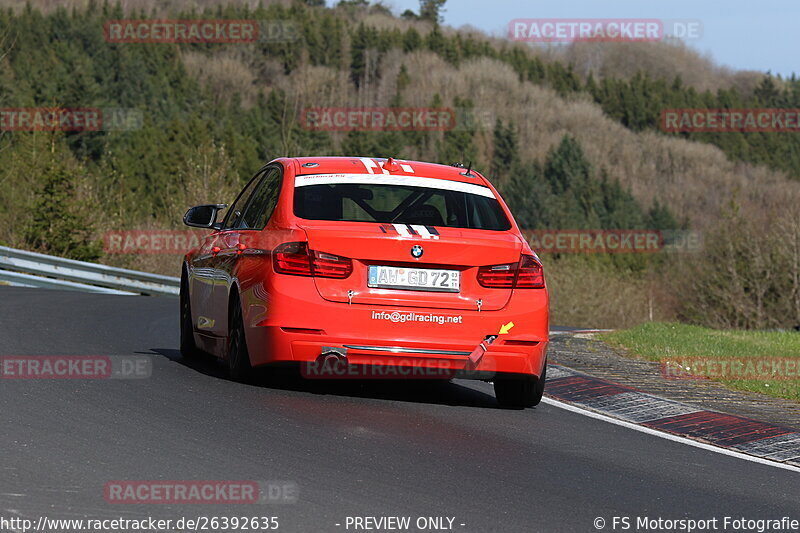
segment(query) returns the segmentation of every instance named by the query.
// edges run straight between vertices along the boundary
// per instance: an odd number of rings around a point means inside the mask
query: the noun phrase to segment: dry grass
[[[134,227],[118,222],[110,227],[114,230],[188,230],[181,223],[181,217],[189,206],[232,201],[242,188],[242,184],[232,166],[230,158],[224,148],[213,144],[208,144],[197,147],[185,164],[176,170],[173,189],[165,194],[167,205],[161,216],[143,220],[137,219]],[[108,254],[103,257],[103,262],[109,265],[175,276],[179,274],[182,254],[145,253],[133,254]],[[106,231],[109,225],[98,223],[94,226]],[[120,217],[124,221],[130,221],[130,217]],[[102,233],[96,237],[102,239]]]
[[[567,46],[549,48],[545,57],[552,61],[562,61],[574,64],[576,72],[584,78],[591,73],[596,77],[630,78],[639,72],[646,72],[653,78],[664,78],[670,81],[679,75],[684,83],[701,91],[735,87],[741,91],[749,91],[757,85],[763,77],[763,73],[752,71],[738,71],[716,65],[710,56],[702,54],[680,41],[640,43],[589,42],[573,43]]]
[[[342,91],[341,89],[350,85],[348,73],[345,71],[323,66],[302,65],[289,76],[277,76],[272,79],[276,87],[282,89],[298,105],[298,112],[301,107],[331,106],[338,107],[359,105],[356,103],[357,95],[355,90]],[[360,105],[372,105],[368,101]]]
[[[609,328],[628,327],[648,321],[666,321],[675,319],[673,303],[656,281],[622,272],[610,265],[590,264],[581,257],[569,257],[554,261],[544,255],[543,260],[550,294],[551,324],[563,326]]]
[[[233,94],[237,94],[244,108],[251,108],[254,104],[259,92],[259,86],[256,82],[258,76],[249,66],[241,56],[239,51],[232,49],[227,49],[220,53],[209,56],[198,52],[186,51],[182,52],[182,61],[188,74],[198,80],[205,86],[211,90],[217,104],[230,104]]]
[[[366,25],[385,30],[389,30],[398,29],[404,32],[410,28],[414,28],[423,36],[430,32],[433,28],[432,24],[426,21],[407,20],[397,17],[391,17],[382,13],[370,12],[362,12],[354,18],[358,23],[362,22]]]
[[[566,134],[577,137],[594,167],[607,169],[612,177],[618,178],[647,207],[656,198],[667,203],[679,217],[688,217],[700,230],[719,218],[719,208],[737,194],[746,211],[755,213],[788,206],[800,192],[800,184],[764,167],[729,161],[722,151],[711,145],[669,137],[652,132],[635,133],[604,115],[599,106],[583,97],[566,99],[547,88],[520,81],[510,67],[498,61],[486,58],[466,62],[457,68],[448,65],[435,55],[425,52],[411,54],[404,62],[411,76],[413,89],[406,96],[412,105],[427,105],[435,94],[440,94],[447,105],[456,97],[470,98],[478,110],[489,110],[504,121],[513,121],[519,132],[520,155],[525,159],[541,159]],[[491,132],[486,131],[478,139],[484,169],[491,158]]]
[[[125,13],[136,10],[159,15],[167,15],[173,13],[177,10],[190,10],[194,9],[198,11],[219,6],[233,5],[246,6],[254,10],[260,4],[267,6],[272,4],[291,5],[293,0],[183,0],[176,2],[169,0],[118,0]],[[32,7],[46,13],[52,12],[59,8],[85,10],[92,2],[88,0],[5,0],[2,7],[9,8],[15,11],[20,11],[29,3]],[[95,7],[99,4],[94,2]]]
[[[102,260],[103,264],[120,268],[124,268],[164,275],[179,277],[182,263],[183,254],[150,253],[152,254],[105,254]]]
[[[688,217],[695,229],[706,229],[718,221],[721,207],[736,197],[744,213],[762,228],[769,225],[768,214],[800,204],[800,184],[764,167],[732,162],[716,147],[649,132],[634,133],[604,115],[600,107],[584,96],[562,98],[550,89],[521,81],[510,66],[488,58],[469,60],[456,67],[427,51],[406,54],[394,49],[378,60],[377,51],[369,53],[372,69],[357,91],[346,70],[311,65],[301,57],[300,66],[287,76],[279,62],[256,54],[254,46],[219,49],[210,55],[186,50],[181,57],[188,74],[207,86],[219,103],[228,103],[236,93],[245,107],[251,106],[260,91],[282,89],[288,96],[286,121],[295,121],[302,108],[312,106],[387,106],[397,91],[397,73],[404,64],[410,76],[410,86],[402,93],[404,105],[426,107],[438,95],[445,106],[452,106],[455,98],[470,99],[477,109],[517,126],[521,158],[541,160],[567,133],[578,139],[592,164],[622,182],[645,207],[657,198],[680,218]],[[571,260],[546,263],[553,297],[553,323],[597,326],[622,327],[650,319],[667,320],[674,318],[673,303],[649,280]],[[757,73],[729,71],[687,47],[661,43],[649,44],[581,43],[564,47],[530,48],[530,53],[548,60],[572,61],[581,75],[628,77],[641,70],[669,79],[680,73],[685,83],[702,90],[733,86],[746,93],[761,78]],[[179,216],[187,206],[233,198],[240,187],[223,146],[202,146],[176,173],[176,189],[164,192],[171,205],[160,218],[142,222],[138,229],[179,227]],[[162,255],[108,256],[110,264],[174,274],[179,257]],[[430,25],[357,10],[353,23],[360,21],[381,28],[416,28],[422,35],[430,31]],[[479,171],[488,169],[493,152],[491,127],[476,133]],[[164,0],[123,0],[123,8],[167,13],[173,7]],[[21,233],[16,215],[0,210],[0,240]],[[89,0],[33,0],[33,6],[48,12],[58,6],[83,7]],[[403,156],[427,160],[436,158],[433,141],[407,149]],[[31,192],[20,184],[4,195],[17,205],[28,205]],[[203,8],[229,3],[225,0],[200,0],[182,3],[180,8]],[[293,153],[297,148],[287,136],[281,153]],[[80,193],[88,198],[102,196],[102,192],[85,187]],[[8,0],[5,7],[22,8],[23,0]],[[11,171],[0,168],[0,186]],[[124,213],[105,214],[115,220],[125,220]],[[255,8],[257,0],[247,0],[247,4]]]
[[[528,50],[529,54],[539,57],[546,61],[560,61],[574,64],[577,73],[584,77],[592,71],[596,77],[615,77],[628,78],[640,71],[648,72],[652,77],[672,79],[679,74],[685,83],[700,90],[736,87],[741,92],[750,91],[764,75],[754,71],[737,71],[717,65],[711,59],[678,40],[664,42],[648,43],[627,43],[585,42],[566,45],[520,45]],[[124,12],[141,11],[158,16],[167,16],[179,9],[200,11],[226,5],[246,6],[251,9],[275,4],[291,6],[295,0],[181,0],[177,2],[170,0],[119,0]],[[431,31],[432,25],[428,22],[389,16],[375,9],[337,9],[338,14],[348,17],[349,24],[363,24],[383,30],[407,30],[414,27],[423,37]],[[20,12],[29,2],[34,9],[49,13],[59,8],[84,9],[90,5],[90,0],[5,0],[3,7]],[[508,41],[499,37],[491,36],[472,26],[467,25],[457,28],[442,26],[444,35],[463,34],[486,40],[496,46],[508,45]],[[383,2],[391,8],[391,2]]]
[[[288,95],[287,120],[295,121],[304,107],[316,106],[353,107],[387,106],[397,90],[397,73],[404,64],[412,81],[403,94],[404,105],[426,107],[439,95],[445,106],[452,104],[456,97],[470,99],[478,111],[514,124],[518,128],[520,154],[523,159],[541,159],[567,134],[577,137],[595,168],[602,168],[628,188],[643,205],[648,206],[656,199],[668,205],[679,218],[687,217],[696,229],[704,229],[718,219],[721,207],[736,195],[745,211],[755,215],[789,205],[800,193],[800,184],[764,167],[729,161],[722,151],[711,145],[669,137],[653,132],[634,133],[603,114],[600,107],[583,95],[565,99],[548,88],[521,81],[510,66],[489,58],[475,59],[454,67],[433,53],[422,51],[406,54],[394,49],[374,64],[374,71],[357,90],[346,71],[305,64],[286,77],[277,64],[257,60],[241,51],[225,52],[207,57],[197,53],[183,54],[188,73],[209,86],[220,101],[237,91],[245,103],[252,102],[259,90],[281,88]],[[490,127],[476,133],[475,143],[478,148],[478,166],[486,170],[492,157],[492,133]],[[404,157],[426,159],[436,158],[434,144],[430,142],[419,147],[406,147]],[[295,152],[291,139],[287,139],[283,153]]]

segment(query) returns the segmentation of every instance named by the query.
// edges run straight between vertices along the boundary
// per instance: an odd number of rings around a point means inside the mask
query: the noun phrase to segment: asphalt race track
[[[489,384],[472,382],[436,383],[402,382],[294,382],[283,386],[263,377],[253,386],[228,381],[221,366],[210,359],[188,364],[178,354],[178,301],[167,298],[99,295],[0,286],[0,355],[146,355],[152,358],[152,377],[138,380],[0,380],[0,424],[2,439],[0,470],[0,516],[70,518],[240,516],[278,516],[281,531],[344,531],[347,516],[409,516],[454,517],[455,531],[595,531],[594,519],[603,516],[610,532],[612,516],[710,519],[727,516],[774,519],[786,516],[800,519],[800,474],[750,462],[654,437],[544,404],[525,411],[498,410]],[[297,483],[298,503],[238,505],[130,505],[106,503],[103,486],[113,480],[282,480]]]

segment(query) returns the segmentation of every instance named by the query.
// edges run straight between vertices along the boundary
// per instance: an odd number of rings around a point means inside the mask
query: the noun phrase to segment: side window
[[[243,214],[239,227],[243,229],[255,229],[260,230],[264,228],[269,220],[277,204],[281,183],[281,173],[279,169],[273,167],[268,170],[260,182]]]
[[[264,173],[260,172],[250,180],[231,206],[229,208],[224,219],[222,229],[227,230],[237,227],[241,218],[247,202]]]

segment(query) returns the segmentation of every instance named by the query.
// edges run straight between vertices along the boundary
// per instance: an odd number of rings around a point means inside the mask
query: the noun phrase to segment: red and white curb
[[[579,407],[615,420],[621,421],[620,425],[639,427],[651,434],[662,433],[694,441],[701,447],[713,447],[738,454],[745,454],[763,463],[770,463],[800,472],[800,433],[798,429],[704,409],[688,404],[655,396],[636,389],[597,378],[560,365],[548,365],[547,385],[546,390],[548,403]]]

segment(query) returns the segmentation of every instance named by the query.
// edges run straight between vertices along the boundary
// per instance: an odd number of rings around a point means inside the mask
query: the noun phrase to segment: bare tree
[[[0,33],[0,61],[2,61],[8,54],[13,47],[17,38],[11,39],[10,28],[7,28],[5,32]]]
[[[4,32],[0,33],[0,63],[3,62],[15,44],[16,38],[11,39],[10,28],[7,28]],[[6,149],[10,146],[10,142],[7,138],[7,132],[0,129],[0,152]]]

